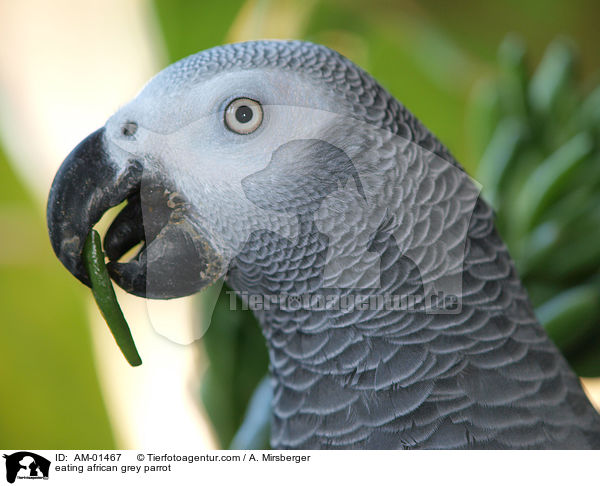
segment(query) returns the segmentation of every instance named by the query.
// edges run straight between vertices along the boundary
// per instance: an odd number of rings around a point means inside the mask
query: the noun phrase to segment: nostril
[[[122,125],[121,130],[121,134],[126,137],[130,137],[134,136],[137,131],[138,127],[138,125],[134,122],[127,122]]]

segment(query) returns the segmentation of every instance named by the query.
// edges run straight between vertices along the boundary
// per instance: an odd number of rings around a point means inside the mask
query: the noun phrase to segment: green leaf
[[[537,308],[536,313],[540,321],[557,346],[564,352],[570,351],[585,340],[590,331],[594,328],[600,313],[600,288],[596,285],[591,284],[573,288],[561,293]]]
[[[561,192],[567,184],[570,176],[578,166],[582,164],[591,153],[594,146],[593,140],[588,133],[579,133],[556,151],[549,157],[529,176],[520,193],[517,202],[517,211],[515,215],[515,225],[523,231],[529,230],[538,222],[545,209],[560,196]]]
[[[544,116],[549,116],[556,108],[561,96],[569,87],[569,83],[573,75],[575,60],[574,51],[564,40],[555,40],[548,48],[529,85],[529,97],[532,108],[538,113]]]
[[[499,202],[500,194],[506,178],[519,153],[519,148],[527,136],[527,127],[519,118],[504,118],[499,122],[488,146],[481,159],[477,172],[478,180],[483,184],[483,192],[486,197],[495,208],[499,207]]]
[[[528,114],[528,104],[526,95],[527,85],[526,49],[522,39],[514,35],[508,35],[500,45],[498,57],[501,70],[499,82],[499,88],[503,107],[506,115],[521,118],[525,118]]]

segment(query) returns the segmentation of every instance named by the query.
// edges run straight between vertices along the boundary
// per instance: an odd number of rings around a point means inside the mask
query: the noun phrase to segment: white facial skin
[[[145,176],[152,178],[156,174],[169,178],[171,183],[192,205],[204,229],[209,232],[213,243],[228,260],[235,254],[252,230],[272,227],[285,237],[294,238],[296,231],[296,221],[287,214],[266,211],[256,206],[245,197],[240,183],[244,178],[265,168],[275,150],[291,140],[306,139],[323,139],[328,129],[338,123],[339,113],[350,112],[332,93],[319,92],[313,83],[303,78],[301,74],[262,69],[258,71],[230,71],[209,77],[188,88],[157,97],[156,93],[162,80],[160,75],[149,83],[138,96],[109,119],[106,125],[107,143],[110,157],[125,164],[130,158],[137,158],[143,161]],[[263,112],[263,121],[254,132],[247,134],[236,133],[227,127],[223,115],[229,103],[238,98],[248,98],[260,102]],[[123,126],[129,122],[137,123],[137,130],[133,136],[122,135]]]

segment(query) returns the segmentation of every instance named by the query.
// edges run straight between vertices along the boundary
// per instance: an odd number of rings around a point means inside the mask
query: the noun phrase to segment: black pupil
[[[252,118],[253,117],[253,113],[251,108],[245,105],[244,105],[237,108],[235,114],[236,120],[240,123],[245,123],[249,122]]]

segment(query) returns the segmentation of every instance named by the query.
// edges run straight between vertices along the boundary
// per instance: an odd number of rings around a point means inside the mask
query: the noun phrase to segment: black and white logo
[[[21,451],[8,455],[4,454],[6,465],[6,478],[9,483],[14,483],[16,479],[48,479],[51,461],[35,453],[25,451]]]

